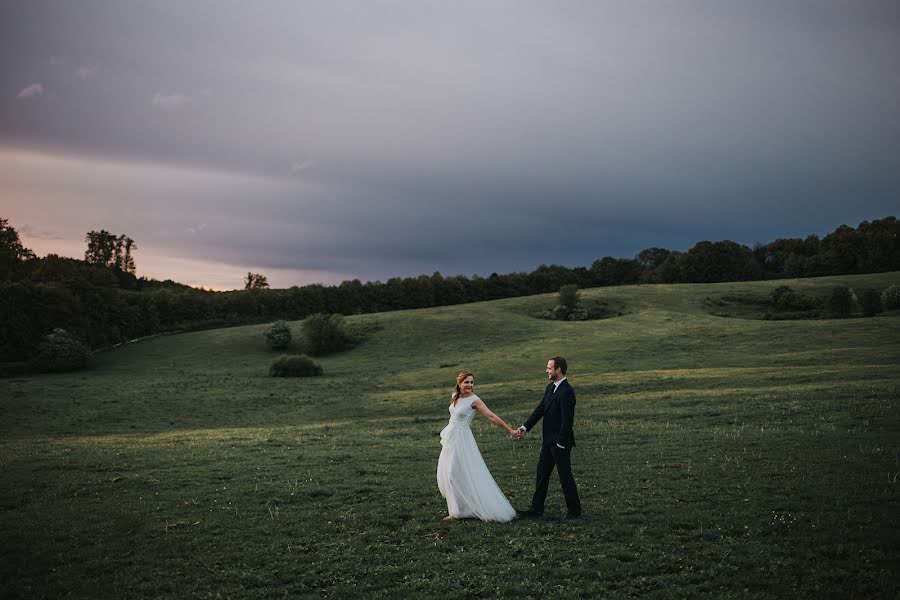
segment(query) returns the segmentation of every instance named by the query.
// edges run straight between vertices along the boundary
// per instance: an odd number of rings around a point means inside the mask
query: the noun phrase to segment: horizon
[[[144,7],[97,0],[74,4],[37,0],[0,5],[0,39],[4,47],[0,77],[0,214],[18,230],[24,244],[40,255],[83,256],[87,231],[103,229],[135,239],[138,274],[216,290],[240,289],[247,271],[265,275],[274,288],[441,273],[445,276],[529,272],[541,265],[587,266],[604,255],[628,259],[649,246],[683,251],[700,241],[731,240],[744,245],[816,234],[895,214],[900,194],[900,123],[889,118],[900,104],[900,4],[883,0],[862,4],[801,0],[730,5],[704,0],[681,2],[578,1],[554,7],[535,2],[389,3],[336,5],[274,0],[250,7],[201,1],[188,6],[165,0]]]
[[[421,273],[410,275],[400,275],[374,280],[350,279],[334,282],[309,281],[302,284],[295,284],[283,287],[269,286],[269,289],[289,289],[295,286],[302,287],[306,285],[338,286],[342,283],[358,280],[363,284],[382,284],[391,278],[398,277],[403,278],[407,277],[414,278],[421,276],[430,276],[437,273],[446,278],[450,278],[460,276],[470,278],[474,276],[483,277],[488,277],[492,274],[503,276],[515,273],[530,273],[542,266],[559,266],[571,269],[583,267],[589,269],[592,263],[605,257],[598,256],[588,264],[572,265],[561,265],[554,263],[543,263],[527,270],[519,271],[506,271],[502,272],[495,270],[479,273],[442,273],[438,271],[430,273]],[[202,291],[224,292],[241,291],[245,287],[223,288],[217,288],[201,285],[194,285],[176,280],[171,277],[146,276],[138,270],[134,273],[136,277],[160,282],[171,281],[176,284],[183,285]],[[796,239],[804,239],[812,235],[817,236],[820,240],[841,226],[849,226],[855,229],[862,223],[851,225],[847,223],[842,223],[834,226],[831,230],[819,233],[811,233],[804,235],[792,236]],[[700,242],[737,241],[724,239],[697,240],[688,247],[683,249],[663,248],[674,252],[684,252]],[[81,257],[66,256],[53,252],[42,255],[36,252],[37,258],[44,258],[50,254],[55,254],[63,258],[78,260],[84,260],[83,251]],[[632,260],[637,257],[637,253],[630,257],[611,257],[619,260]],[[870,221],[874,221],[891,218],[897,218],[893,215],[885,215]],[[24,246],[30,250],[34,251],[26,241],[19,231]],[[775,239],[763,241],[758,239],[755,243],[769,244]],[[651,248],[662,248],[661,246],[649,246],[640,250]],[[752,249],[752,244],[741,244]],[[12,227],[16,229],[15,224],[10,223]]]

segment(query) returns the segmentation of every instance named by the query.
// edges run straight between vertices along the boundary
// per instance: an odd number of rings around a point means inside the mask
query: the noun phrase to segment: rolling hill
[[[263,325],[163,336],[100,354],[92,371],[0,380],[0,524],[3,532],[2,589],[10,597],[469,597],[664,597],[831,596],[894,597],[900,589],[897,479],[900,462],[900,311],[869,318],[770,320],[718,316],[714,300],[726,296],[765,296],[779,284],[813,296],[839,285],[880,289],[900,282],[900,272],[869,275],[740,283],[623,286],[582,290],[583,299],[615,305],[622,316],[578,323],[534,318],[555,304],[554,295],[349,317],[348,324],[369,334],[363,343],[351,351],[319,359],[326,375],[308,379],[269,378],[266,370],[276,356],[262,342]],[[558,484],[552,484],[545,519],[499,524],[441,521],[447,510],[434,481],[439,442],[455,374],[463,368],[475,371],[477,393],[509,424],[520,425],[541,397],[547,357],[565,355],[577,396],[575,469],[586,517],[577,524],[563,523],[564,506]],[[475,435],[495,479],[516,507],[530,500],[539,436],[516,441],[476,418]]]

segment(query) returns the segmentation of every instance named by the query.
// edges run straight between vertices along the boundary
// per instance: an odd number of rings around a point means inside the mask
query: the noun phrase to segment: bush
[[[587,309],[583,306],[579,304],[573,309],[568,313],[567,320],[572,321],[583,321],[588,319],[589,315]]]
[[[881,296],[875,289],[866,289],[859,295],[859,303],[865,316],[870,317],[882,312],[882,301]]]
[[[840,318],[849,316],[852,312],[854,300],[854,294],[850,288],[843,286],[838,286],[833,288],[831,295],[828,302],[828,307],[832,316]]]
[[[797,304],[798,300],[797,294],[788,286],[780,286],[771,291],[770,295],[773,306],[779,310],[789,310]]]
[[[883,309],[890,310],[900,308],[900,285],[893,285],[881,291],[881,301]]]
[[[35,357],[36,368],[43,371],[65,371],[86,368],[90,362],[91,352],[86,345],[73,337],[63,329],[57,328],[42,338],[38,345]]]
[[[594,316],[583,304],[579,303],[572,308],[566,305],[558,305],[546,313],[545,318],[559,320],[578,321],[582,321],[594,318],[602,318],[607,315],[601,312]]]
[[[276,321],[264,332],[263,336],[268,346],[274,350],[282,350],[286,348],[290,345],[292,338],[290,327],[285,321]]]
[[[781,311],[808,311],[816,306],[816,302],[808,297],[796,292],[788,286],[780,286],[771,291],[770,300],[775,309]]]
[[[344,350],[352,346],[352,340],[345,330],[342,315],[336,314],[329,315],[318,313],[309,316],[303,321],[302,326],[308,351],[314,355],[319,355],[337,352]]]
[[[566,307],[575,307],[579,305],[579,297],[578,299],[579,286],[573,284],[562,286],[559,290],[559,305]]]
[[[570,284],[561,287],[559,291],[559,303],[552,311],[552,318],[559,320],[580,321],[587,320],[590,316],[588,311],[579,300],[579,290],[578,286],[574,284]]]
[[[550,320],[575,321],[580,321],[604,319],[616,316],[621,316],[625,313],[612,309],[606,301],[589,300],[586,302],[579,302],[574,307],[560,304],[552,308],[548,308],[531,315],[538,318]]]
[[[552,319],[562,320],[566,320],[571,309],[566,305],[558,305],[552,309],[551,314]]]
[[[323,374],[323,368],[303,353],[299,355],[281,355],[271,366],[269,372],[270,376],[277,377],[303,377],[318,376]]]

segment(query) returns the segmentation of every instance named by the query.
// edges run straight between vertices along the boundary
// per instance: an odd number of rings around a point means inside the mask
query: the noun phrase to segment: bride
[[[473,517],[486,521],[509,522],[515,518],[516,512],[493,479],[481,455],[470,427],[471,422],[477,411],[512,435],[516,432],[505,422],[491,411],[474,392],[474,374],[463,371],[457,376],[455,389],[451,399],[449,424],[440,432],[442,448],[437,467],[437,481],[440,492],[447,501],[449,515],[445,520]]]

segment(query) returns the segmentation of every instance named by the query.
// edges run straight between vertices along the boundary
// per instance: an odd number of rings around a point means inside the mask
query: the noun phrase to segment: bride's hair
[[[451,401],[453,405],[455,405],[461,393],[461,384],[466,378],[470,376],[474,377],[474,373],[466,371],[462,371],[457,375],[455,387],[455,391],[453,392]]]

